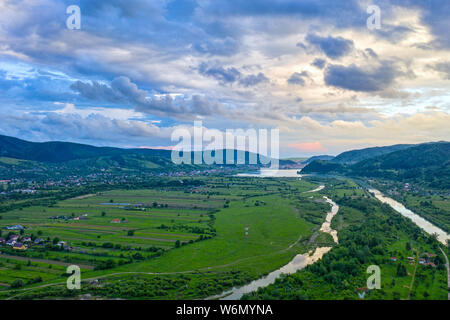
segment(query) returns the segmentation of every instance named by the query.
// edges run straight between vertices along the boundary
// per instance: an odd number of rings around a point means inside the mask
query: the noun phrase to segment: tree
[[[129,236],[134,236],[134,232],[136,231],[133,230],[129,230],[127,234]]]
[[[407,275],[407,271],[405,266],[404,265],[400,263],[399,265],[398,263],[397,270],[397,276],[402,277],[406,276]]]
[[[406,244],[406,250],[409,251],[411,250],[411,245],[408,241]]]
[[[175,243],[175,247],[178,248],[181,246],[180,240],[177,240]]]
[[[11,285],[11,288],[19,288],[23,286],[23,281],[19,279],[17,279],[13,281]]]
[[[104,211],[102,211],[101,215],[103,218],[106,214],[106,212]]]

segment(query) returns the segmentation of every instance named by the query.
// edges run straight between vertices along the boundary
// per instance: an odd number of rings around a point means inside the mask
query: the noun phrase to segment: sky
[[[101,146],[171,148],[176,144],[170,137],[176,129],[192,129],[195,121],[202,121],[203,129],[279,129],[281,157],[327,154],[335,155],[345,150],[402,143],[417,143],[450,139],[450,1],[432,0],[269,0],[223,1],[201,0],[108,0],[0,0],[0,133],[32,141],[70,141]],[[80,6],[81,29],[69,29],[65,21],[71,16],[65,12],[69,5]],[[371,4],[380,8],[380,28],[369,28],[366,21],[372,17]]]

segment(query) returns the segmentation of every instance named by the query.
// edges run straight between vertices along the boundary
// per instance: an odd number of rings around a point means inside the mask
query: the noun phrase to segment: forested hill
[[[326,155],[319,155],[317,156],[313,156],[302,162],[302,164],[308,164],[314,161],[321,160],[329,161],[334,159],[334,156]]]
[[[333,159],[332,158],[333,162],[344,164],[353,164],[364,160],[391,153],[399,150],[403,150],[411,147],[415,145],[402,144],[398,144],[398,145],[379,147],[366,148],[364,149],[347,151],[340,154]]]
[[[76,160],[109,156],[114,156],[126,154],[137,154],[170,158],[171,152],[167,150],[145,149],[126,149],[107,147],[98,147],[89,145],[67,142],[44,142],[40,143],[27,141],[12,137],[4,136],[0,135],[0,156],[24,160],[55,163]]]
[[[399,180],[409,180],[422,181],[439,188],[450,189],[450,142],[431,142],[417,145],[368,159],[360,161],[354,164],[342,164],[334,162],[336,158],[331,161],[314,161],[303,169],[302,172],[307,173],[320,173],[324,174],[337,173],[357,176],[376,177]]]
[[[450,188],[450,142],[438,142],[436,143],[428,143],[390,153],[385,155],[362,161],[350,167],[352,174],[376,177],[393,178],[401,180],[410,179],[427,181],[441,187]]]

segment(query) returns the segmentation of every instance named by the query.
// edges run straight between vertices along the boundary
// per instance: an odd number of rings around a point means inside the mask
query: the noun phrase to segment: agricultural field
[[[320,195],[304,192],[316,188],[319,184],[290,178],[283,179],[235,178],[209,177],[205,182],[197,185],[167,187],[131,190],[121,189],[86,195],[58,202],[50,206],[33,206],[1,213],[2,237],[8,237],[12,234],[43,240],[38,244],[29,244],[27,250],[15,250],[6,245],[0,246],[0,259],[9,259],[0,270],[0,284],[4,289],[2,296],[7,298],[14,292],[26,292],[26,289],[65,282],[65,265],[76,264],[82,268],[82,279],[101,278],[107,282],[109,275],[128,279],[132,272],[147,281],[171,281],[182,273],[197,285],[175,294],[182,297],[202,297],[206,294],[216,294],[225,288],[254,279],[281,266],[298,254],[330,240],[323,236],[317,231],[329,208]],[[4,227],[21,224],[25,230],[5,230]],[[147,298],[163,298],[167,296],[151,294]],[[22,283],[11,285],[19,277]],[[15,268],[15,264],[22,264],[20,270]],[[39,295],[41,289],[32,292]],[[67,293],[53,293],[63,296]]]

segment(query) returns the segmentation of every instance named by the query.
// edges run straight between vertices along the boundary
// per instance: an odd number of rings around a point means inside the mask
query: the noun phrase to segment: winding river
[[[298,254],[287,264],[280,268],[259,279],[255,280],[248,284],[238,288],[235,287],[218,295],[210,297],[207,299],[238,300],[245,294],[255,291],[259,288],[267,286],[275,282],[276,279],[282,274],[292,274],[321,259],[323,255],[330,251],[333,247],[319,247],[305,254]],[[328,233],[331,235],[336,243],[338,242],[337,231],[330,228],[332,218],[339,212],[339,206],[330,199],[324,196],[324,199],[332,206],[330,211],[327,214],[325,222],[321,226],[320,231]],[[317,188],[308,192],[314,192],[322,190],[325,186],[320,186]]]
[[[378,200],[391,206],[394,210],[398,212],[404,216],[412,220],[413,222],[427,233],[430,234],[437,234],[437,239],[446,246],[446,240],[450,239],[450,235],[441,229],[431,223],[425,219],[408,209],[402,204],[390,198],[385,196],[379,191],[375,189],[370,188],[369,192],[373,193]]]

